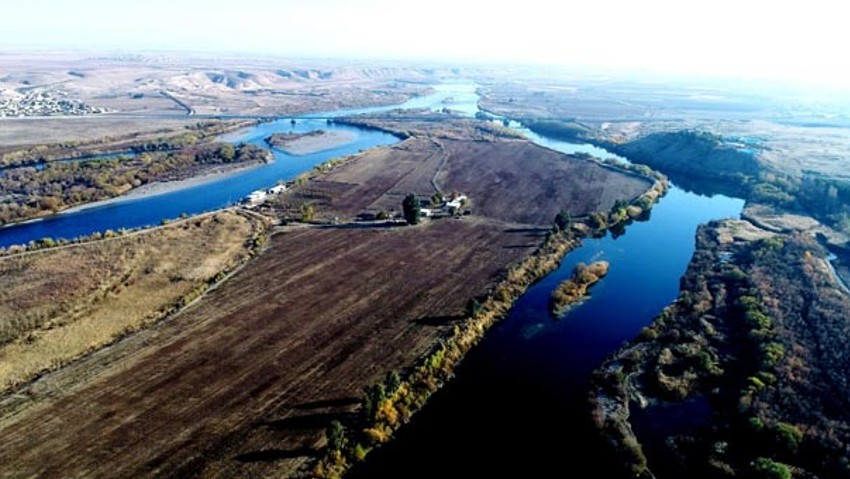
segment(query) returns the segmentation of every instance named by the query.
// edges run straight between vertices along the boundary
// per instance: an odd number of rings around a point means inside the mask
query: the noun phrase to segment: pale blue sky
[[[145,49],[259,53],[304,57],[340,57],[467,61],[491,61],[588,65],[815,81],[850,86],[850,64],[844,49],[850,42],[842,2],[831,0],[792,1],[720,0],[701,2],[677,0],[622,0],[566,2],[554,0],[492,1],[434,0],[424,1],[344,0],[16,0],[5,2],[0,27],[0,49],[55,48],[105,48],[129,51]]]

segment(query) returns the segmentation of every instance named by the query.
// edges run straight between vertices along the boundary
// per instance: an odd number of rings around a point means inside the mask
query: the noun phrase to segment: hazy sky
[[[499,61],[604,66],[681,72],[812,80],[850,86],[850,61],[845,50],[850,42],[843,2],[815,0],[795,1],[727,0],[697,1],[679,0],[491,1],[437,0],[419,1],[349,0],[12,0],[3,4],[3,21],[0,25],[0,49],[49,48],[105,48],[125,50],[154,49],[266,53],[304,57],[343,57],[470,61]]]

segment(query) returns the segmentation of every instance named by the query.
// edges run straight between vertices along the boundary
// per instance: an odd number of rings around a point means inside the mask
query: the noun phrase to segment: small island
[[[314,153],[346,144],[352,142],[356,137],[355,133],[347,131],[336,131],[317,130],[304,133],[275,133],[266,138],[265,141],[269,146],[279,149],[289,154],[296,155],[304,155]]]
[[[588,289],[607,275],[609,267],[609,263],[605,261],[598,261],[588,265],[581,263],[577,264],[571,277],[560,284],[553,292],[551,298],[551,309],[553,314],[560,317],[575,303],[588,295]]]

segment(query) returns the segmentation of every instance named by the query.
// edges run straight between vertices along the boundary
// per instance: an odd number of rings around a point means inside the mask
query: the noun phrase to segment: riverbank
[[[207,143],[176,150],[146,152],[135,158],[94,160],[90,162],[54,162],[42,169],[26,168],[10,171],[0,177],[0,187],[6,194],[0,201],[0,224],[13,224],[32,219],[50,216],[73,207],[114,198],[141,186],[164,181],[188,179],[212,171],[226,171],[232,168],[271,162],[274,158],[272,152],[255,145],[247,144]]]
[[[345,441],[329,445],[327,454],[313,467],[312,476],[318,479],[341,477],[356,464],[365,460],[372,450],[391,440],[396,432],[411,420],[425,405],[431,396],[452,378],[455,369],[471,349],[482,340],[486,332],[507,314],[513,304],[531,284],[554,270],[565,256],[580,244],[581,229],[550,234],[539,249],[508,271],[507,277],[496,285],[493,293],[480,301],[473,299],[467,306],[466,316],[456,324],[449,335],[438,342],[425,357],[417,361],[404,378],[386,380],[368,388],[362,403],[367,411],[363,420],[355,424],[341,425]]]
[[[269,162],[246,165],[231,165],[215,169],[197,176],[190,178],[165,182],[153,182],[130,190],[121,196],[77,206],[60,211],[59,215],[71,214],[86,210],[108,206],[171,193],[186,189],[202,186],[238,175],[265,165],[274,161],[270,158]]]
[[[56,161],[84,160],[88,158],[136,152],[174,150],[204,142],[210,142],[215,136],[225,136],[231,132],[239,131],[257,124],[257,120],[218,120],[194,121],[179,128],[175,126],[163,127],[163,125],[182,124],[186,122],[158,119],[159,128],[153,131],[114,135],[114,131],[127,131],[127,125],[121,122],[109,122],[102,118],[94,121],[113,126],[108,130],[103,132],[92,124],[80,129],[90,135],[89,129],[102,133],[98,138],[54,143],[43,143],[51,139],[50,135],[39,137],[37,146],[27,145],[16,146],[12,141],[3,142],[0,148],[0,164],[4,167],[13,167],[42,165]],[[79,123],[86,123],[88,118],[69,118],[64,119],[52,118],[38,119],[39,125],[49,122],[59,122],[54,129],[61,130],[61,125],[70,123],[79,128]],[[4,117],[3,126],[11,120]],[[33,119],[24,119],[32,123]]]

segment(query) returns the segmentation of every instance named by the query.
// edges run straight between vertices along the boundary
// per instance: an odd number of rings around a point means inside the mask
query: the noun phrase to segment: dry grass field
[[[513,118],[567,120],[587,128],[585,135],[618,143],[632,141],[653,133],[686,130],[699,130],[721,135],[731,143],[738,143],[757,154],[758,159],[775,171],[793,174],[811,173],[847,180],[846,152],[850,146],[850,117],[846,97],[827,91],[798,91],[769,88],[765,85],[697,85],[658,83],[611,83],[551,78],[547,80],[531,80],[524,83],[494,83],[482,89],[482,107],[495,113]]]
[[[181,222],[139,234],[0,258],[0,392],[103,346],[116,338],[146,326],[161,318],[183,298],[207,283],[222,271],[232,267],[248,257],[249,251],[246,242],[260,227],[257,220],[231,212],[223,212]]]
[[[101,139],[107,136],[113,136],[117,132],[139,132],[142,138],[155,138],[161,135],[161,131],[167,129],[181,130],[186,126],[195,125],[199,119],[191,118],[158,119],[153,123],[150,118],[132,117],[125,117],[114,115],[95,115],[97,116],[50,118],[8,118],[0,119],[0,150],[9,151],[32,145],[58,143],[69,141],[88,141]]]

